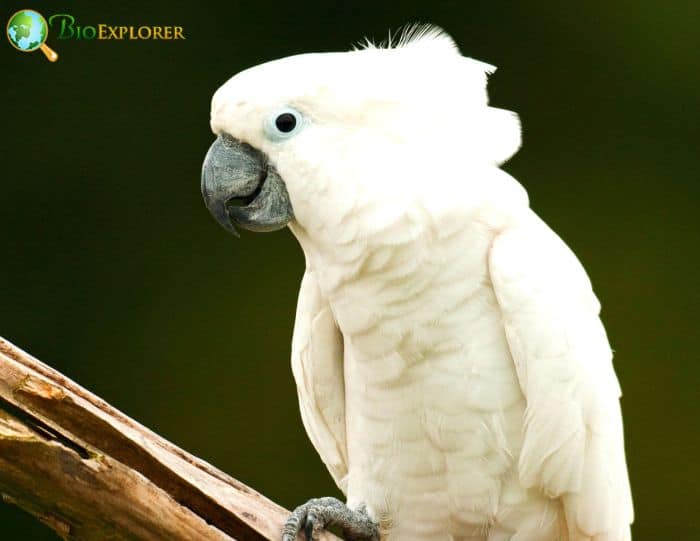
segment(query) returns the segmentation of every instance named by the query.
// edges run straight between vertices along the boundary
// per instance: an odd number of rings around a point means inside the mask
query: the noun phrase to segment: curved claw
[[[307,515],[307,519],[304,528],[304,530],[307,541],[313,541],[314,537],[314,532],[317,528],[317,523],[315,517],[312,515]]]

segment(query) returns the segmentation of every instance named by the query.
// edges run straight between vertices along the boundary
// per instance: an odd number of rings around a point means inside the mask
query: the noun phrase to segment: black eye
[[[263,125],[264,132],[270,140],[278,142],[294,137],[303,127],[306,123],[302,114],[298,111],[290,107],[284,107],[271,112],[265,119]]]
[[[279,115],[275,120],[275,124],[278,130],[283,133],[288,133],[293,131],[297,124],[297,119],[292,113],[286,112]]]

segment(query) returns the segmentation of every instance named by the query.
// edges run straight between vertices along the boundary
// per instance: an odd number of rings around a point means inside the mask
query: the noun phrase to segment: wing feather
[[[612,364],[612,352],[599,316],[600,306],[585,271],[573,253],[549,227],[532,213],[528,218],[499,234],[492,246],[489,261],[491,278],[502,313],[506,335],[527,404],[523,444],[519,460],[520,481],[527,487],[537,487],[552,498],[561,498],[564,505],[570,540],[621,541],[630,537],[629,525],[634,518],[624,451],[622,421],[619,401],[620,389]]]
[[[307,269],[300,288],[292,345],[292,369],[296,383],[302,420],[308,435],[339,488],[344,491],[347,472],[347,454],[345,420],[345,402],[343,366],[343,340],[327,301],[323,297],[313,272]]]

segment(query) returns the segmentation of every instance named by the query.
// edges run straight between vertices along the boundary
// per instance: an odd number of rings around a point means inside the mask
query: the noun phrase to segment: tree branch
[[[278,540],[287,511],[245,485],[177,447],[136,422],[48,366],[0,337],[0,491],[4,500],[26,509],[66,539],[89,540],[147,540],[190,541],[194,540],[241,541]],[[328,533],[323,541],[338,539]]]

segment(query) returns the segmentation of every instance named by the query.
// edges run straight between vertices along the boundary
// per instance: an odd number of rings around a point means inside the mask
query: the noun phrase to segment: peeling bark
[[[288,512],[247,486],[186,452],[149,430],[51,368],[0,338],[0,491],[4,500],[26,509],[65,539],[90,540],[162,540],[173,541],[212,540],[221,541],[234,539],[240,541],[277,540]],[[322,541],[338,539],[328,533]]]

